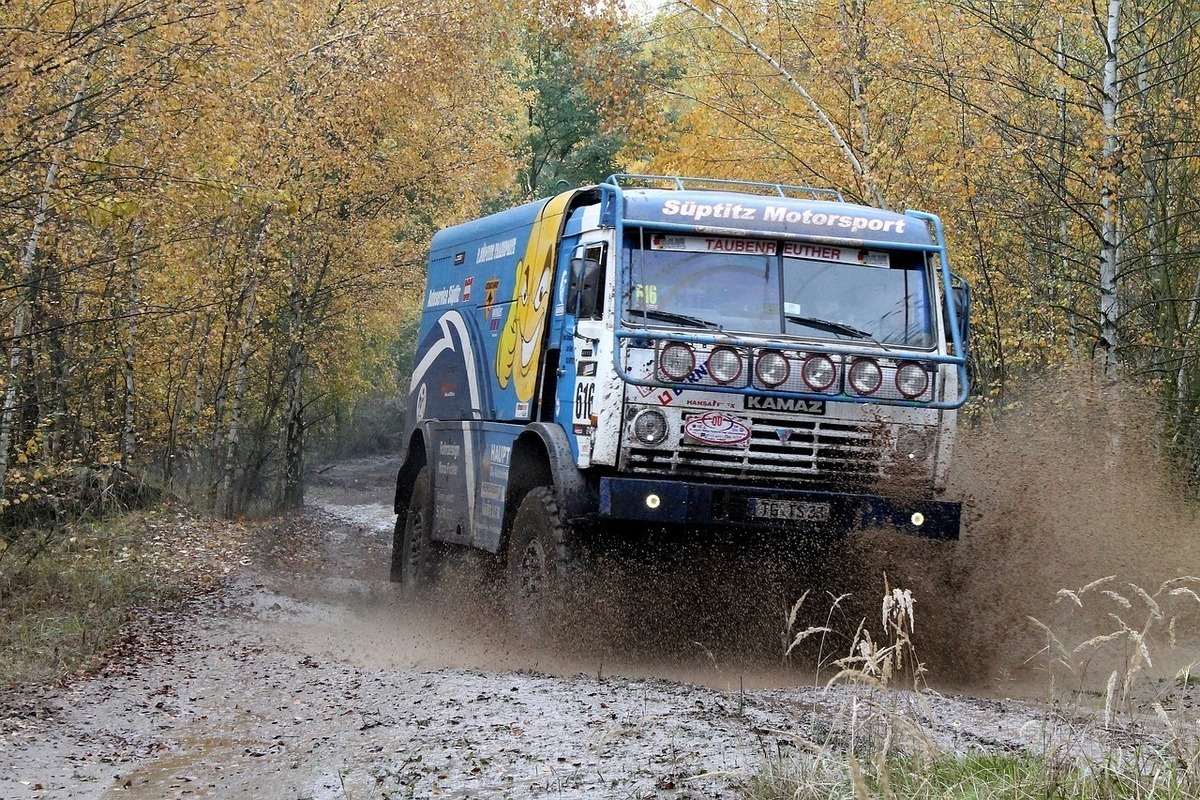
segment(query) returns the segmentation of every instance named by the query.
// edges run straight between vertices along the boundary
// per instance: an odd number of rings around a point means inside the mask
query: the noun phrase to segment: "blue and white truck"
[[[957,410],[967,398],[968,289],[950,269],[941,223],[931,213],[893,212],[844,202],[837,192],[769,184],[617,174],[606,181],[441,230],[432,240],[394,504],[398,515],[390,575],[409,589],[433,580],[445,551],[455,546],[485,550],[504,564],[516,614],[536,615],[565,583],[576,544],[601,529],[632,537],[651,527],[673,526],[702,536],[705,528],[763,529],[833,536],[861,527],[884,526],[939,540],[958,537],[961,505],[944,497]]]

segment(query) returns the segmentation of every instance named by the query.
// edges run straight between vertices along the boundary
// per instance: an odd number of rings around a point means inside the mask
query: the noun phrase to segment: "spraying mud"
[[[951,584],[960,601],[958,612],[947,619],[961,632],[956,653],[964,675],[975,679],[1046,687],[1047,646],[1052,658],[1062,651],[1048,634],[1070,650],[1088,639],[1123,629],[1144,630],[1157,662],[1148,671],[1163,679],[1200,658],[1200,601],[1182,589],[1196,590],[1196,582],[1178,579],[1200,575],[1200,519],[1197,508],[1173,482],[1154,445],[1158,437],[1144,399],[1140,403],[1118,391],[1090,385],[1084,376],[1071,375],[1007,412],[997,421],[966,429],[956,483],[972,510],[966,535],[954,551]],[[1098,659],[1108,668],[1113,657],[1126,658],[1126,650],[1114,646]],[[1112,575],[1112,580],[1073,598],[1062,590],[1075,591]],[[1081,682],[1106,680],[1107,671],[1094,668]],[[1078,652],[1076,667],[1093,649]]]
[[[952,547],[878,531],[862,531],[817,557],[800,558],[794,541],[718,542],[599,553],[561,631],[535,643],[511,633],[488,559],[460,559],[445,585],[419,603],[404,599],[387,579],[393,517],[389,504],[397,463],[384,457],[331,464],[313,476],[307,513],[260,532],[250,563],[226,589],[179,613],[139,620],[132,648],[101,674],[60,689],[30,690],[0,705],[0,798],[312,797],[735,797],[768,760],[805,741],[840,750],[888,735],[899,746],[1008,751],[1044,747],[1048,729],[1083,752],[1098,754],[1123,743],[1111,732],[1040,705],[1006,699],[1103,686],[1116,668],[1139,679],[1124,708],[1132,713],[1152,699],[1194,723],[1200,712],[1196,686],[1174,679],[1175,669],[1198,659],[1199,585],[1163,582],[1200,571],[1196,510],[1172,492],[1147,442],[1151,431],[1117,397],[1065,391],[1025,401],[999,418],[964,426],[954,488],[968,501],[966,535]],[[845,686],[825,687],[863,626],[879,642],[884,587],[908,589],[915,601],[912,646],[934,691],[860,694]],[[1075,645],[1118,628],[1122,620],[1142,639],[1119,638],[1074,653]],[[891,721],[899,713],[923,730],[922,742],[906,741]],[[823,629],[783,657],[797,631]],[[1089,582],[1111,575],[1117,578],[1079,593]],[[1136,661],[1143,641],[1153,664]],[[913,685],[911,671],[893,685]]]
[[[949,496],[964,499],[964,532],[957,543],[932,542],[884,530],[859,531],[843,542],[806,551],[793,540],[664,541],[596,560],[576,597],[575,612],[551,647],[529,652],[532,668],[651,675],[727,688],[732,680],[743,686],[770,687],[822,682],[849,651],[861,626],[880,642],[880,599],[893,588],[910,590],[915,600],[914,649],[926,668],[926,684],[943,690],[1047,700],[1053,691],[1103,691],[1114,669],[1128,669],[1131,648],[1146,644],[1150,663],[1134,664],[1143,685],[1170,684],[1177,673],[1200,660],[1200,579],[1200,539],[1199,506],[1176,487],[1155,446],[1157,431],[1145,405],[1072,372],[1011,403],[1002,412],[963,422]],[[498,588],[475,579],[468,594],[444,596],[442,604],[473,609],[490,633],[505,627]],[[783,658],[795,633],[812,627],[829,628]],[[1136,635],[1075,651],[1081,643],[1122,630]]]
[[[1200,601],[1194,594],[1200,569],[1200,522],[1197,505],[1176,488],[1154,445],[1157,433],[1146,407],[1115,390],[1093,386],[1085,376],[1070,374],[1017,401],[996,416],[962,424],[950,492],[965,499],[963,539],[946,549],[914,544],[899,537],[860,535],[850,541],[856,568],[846,584],[860,594],[883,581],[911,588],[918,599],[916,640],[934,685],[973,692],[1046,698],[1051,687],[1101,691],[1112,670],[1129,661],[1131,637],[1118,637],[1104,647],[1075,648],[1088,640],[1127,628],[1144,636],[1154,659],[1142,672],[1146,680],[1170,682],[1178,671],[1200,661]]]

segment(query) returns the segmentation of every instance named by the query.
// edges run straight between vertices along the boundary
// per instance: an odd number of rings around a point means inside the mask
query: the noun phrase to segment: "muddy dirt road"
[[[733,798],[763,764],[807,740],[831,741],[841,748],[890,733],[902,745],[904,732],[890,723],[892,713],[920,723],[930,744],[940,749],[1036,750],[1050,731],[1084,748],[1109,746],[1095,729],[1072,734],[1072,720],[1023,702],[929,692],[854,695],[846,688],[814,688],[830,676],[777,669],[779,654],[755,664],[739,664],[699,639],[712,623],[708,618],[674,620],[676,640],[632,658],[617,646],[530,647],[511,638],[500,621],[466,596],[445,595],[424,608],[404,603],[386,577],[393,520],[387,502],[396,464],[378,457],[337,464],[316,475],[306,514],[261,535],[252,558],[224,590],[177,613],[142,620],[135,646],[100,676],[28,696],[0,725],[0,798],[341,798],[460,797]]]

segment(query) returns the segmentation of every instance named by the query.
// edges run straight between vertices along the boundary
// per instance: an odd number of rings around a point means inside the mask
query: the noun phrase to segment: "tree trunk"
[[[872,133],[870,123],[870,109],[866,94],[870,79],[866,71],[868,39],[864,26],[866,7],[866,0],[840,0],[839,5],[839,15],[846,34],[848,47],[853,57],[853,64],[850,70],[850,99],[858,118],[859,134],[859,149],[864,173],[868,174],[872,172],[874,160]]]
[[[281,501],[284,509],[299,509],[304,503],[304,438],[305,428],[303,395],[302,391],[306,357],[303,343],[295,340],[289,348],[288,364],[287,413],[283,486]]]
[[[189,474],[196,473],[203,476],[206,481],[211,473],[208,469],[209,465],[205,459],[205,448],[202,444],[205,403],[204,384],[208,354],[209,337],[213,326],[213,313],[206,311],[203,315],[203,323],[199,336],[199,348],[192,390],[192,421],[188,444],[186,448],[187,458],[186,466]],[[220,418],[219,411],[214,401],[214,426],[218,424]],[[186,484],[191,485],[190,477]]]
[[[1101,170],[1101,245],[1099,283],[1100,300],[1099,337],[1100,355],[1105,376],[1111,380],[1116,378],[1119,364],[1117,327],[1120,314],[1118,298],[1118,277],[1120,273],[1122,222],[1118,192],[1121,169],[1122,148],[1120,124],[1118,118],[1121,86],[1118,72],[1120,49],[1120,20],[1121,0],[1109,0],[1104,40],[1106,52],[1102,83],[1102,111],[1104,131],[1103,156]]]
[[[31,347],[26,340],[31,322],[30,296],[33,288],[33,267],[43,228],[49,215],[50,198],[57,185],[57,180],[66,145],[75,129],[90,71],[90,60],[70,105],[62,135],[54,150],[38,199],[37,208],[19,265],[16,284],[17,300],[12,323],[12,341],[8,362],[7,384],[0,414],[0,496],[2,498],[7,477],[9,453],[14,432],[17,400],[21,391],[22,381],[21,374],[23,365],[29,360]]]
[[[1068,347],[1073,356],[1078,356],[1079,352],[1076,339],[1077,328],[1073,302],[1059,296],[1059,287],[1067,285],[1072,271],[1070,263],[1070,249],[1069,211],[1060,204],[1057,210],[1058,224],[1058,240],[1055,257],[1058,273],[1050,275],[1051,294],[1049,299],[1052,305],[1057,304],[1067,308],[1068,323],[1067,327]],[[1069,193],[1067,182],[1067,165],[1070,154],[1069,141],[1070,122],[1067,86],[1065,81],[1059,91],[1058,102],[1058,133],[1057,152],[1058,162],[1055,166],[1058,198],[1066,198]],[[1056,64],[1059,75],[1067,75],[1067,61],[1064,37],[1065,21],[1060,15],[1058,25]]]
[[[332,260],[331,254],[327,250],[311,280],[300,263],[293,263],[291,288],[288,299],[289,320],[287,366],[287,391],[285,453],[281,499],[284,508],[294,509],[304,505],[304,439],[306,424],[305,418],[304,376],[308,366],[307,338],[310,327],[315,324],[324,307],[321,299]]]
[[[257,300],[260,279],[259,268],[272,207],[268,205],[262,213],[243,275],[243,313],[241,321],[241,338],[235,368],[230,403],[230,415],[221,480],[217,498],[217,510],[228,516],[232,516],[242,510],[240,501],[235,493],[235,484],[242,477],[239,462],[239,456],[243,403],[245,398],[248,364],[253,348],[253,340],[258,317]]]
[[[134,220],[132,227],[132,248],[129,260],[130,277],[125,340],[123,351],[124,403],[124,424],[122,442],[122,464],[128,470],[136,449],[136,384],[135,367],[137,352],[136,344],[137,340],[140,293],[139,254],[143,224],[140,220]]]
[[[679,0],[680,4],[707,20],[772,67],[804,101],[841,151],[855,174],[859,178],[878,206],[885,209],[889,208],[886,197],[853,149],[824,110],[808,92],[802,83],[781,63],[748,38],[745,33],[737,30],[688,0]],[[724,9],[729,17],[737,18]]]

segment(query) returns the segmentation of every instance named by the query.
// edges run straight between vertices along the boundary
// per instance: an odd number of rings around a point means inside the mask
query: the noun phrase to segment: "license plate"
[[[830,518],[830,504],[826,502],[811,502],[775,499],[750,499],[750,512],[752,517],[758,519],[815,522],[827,522]]]

